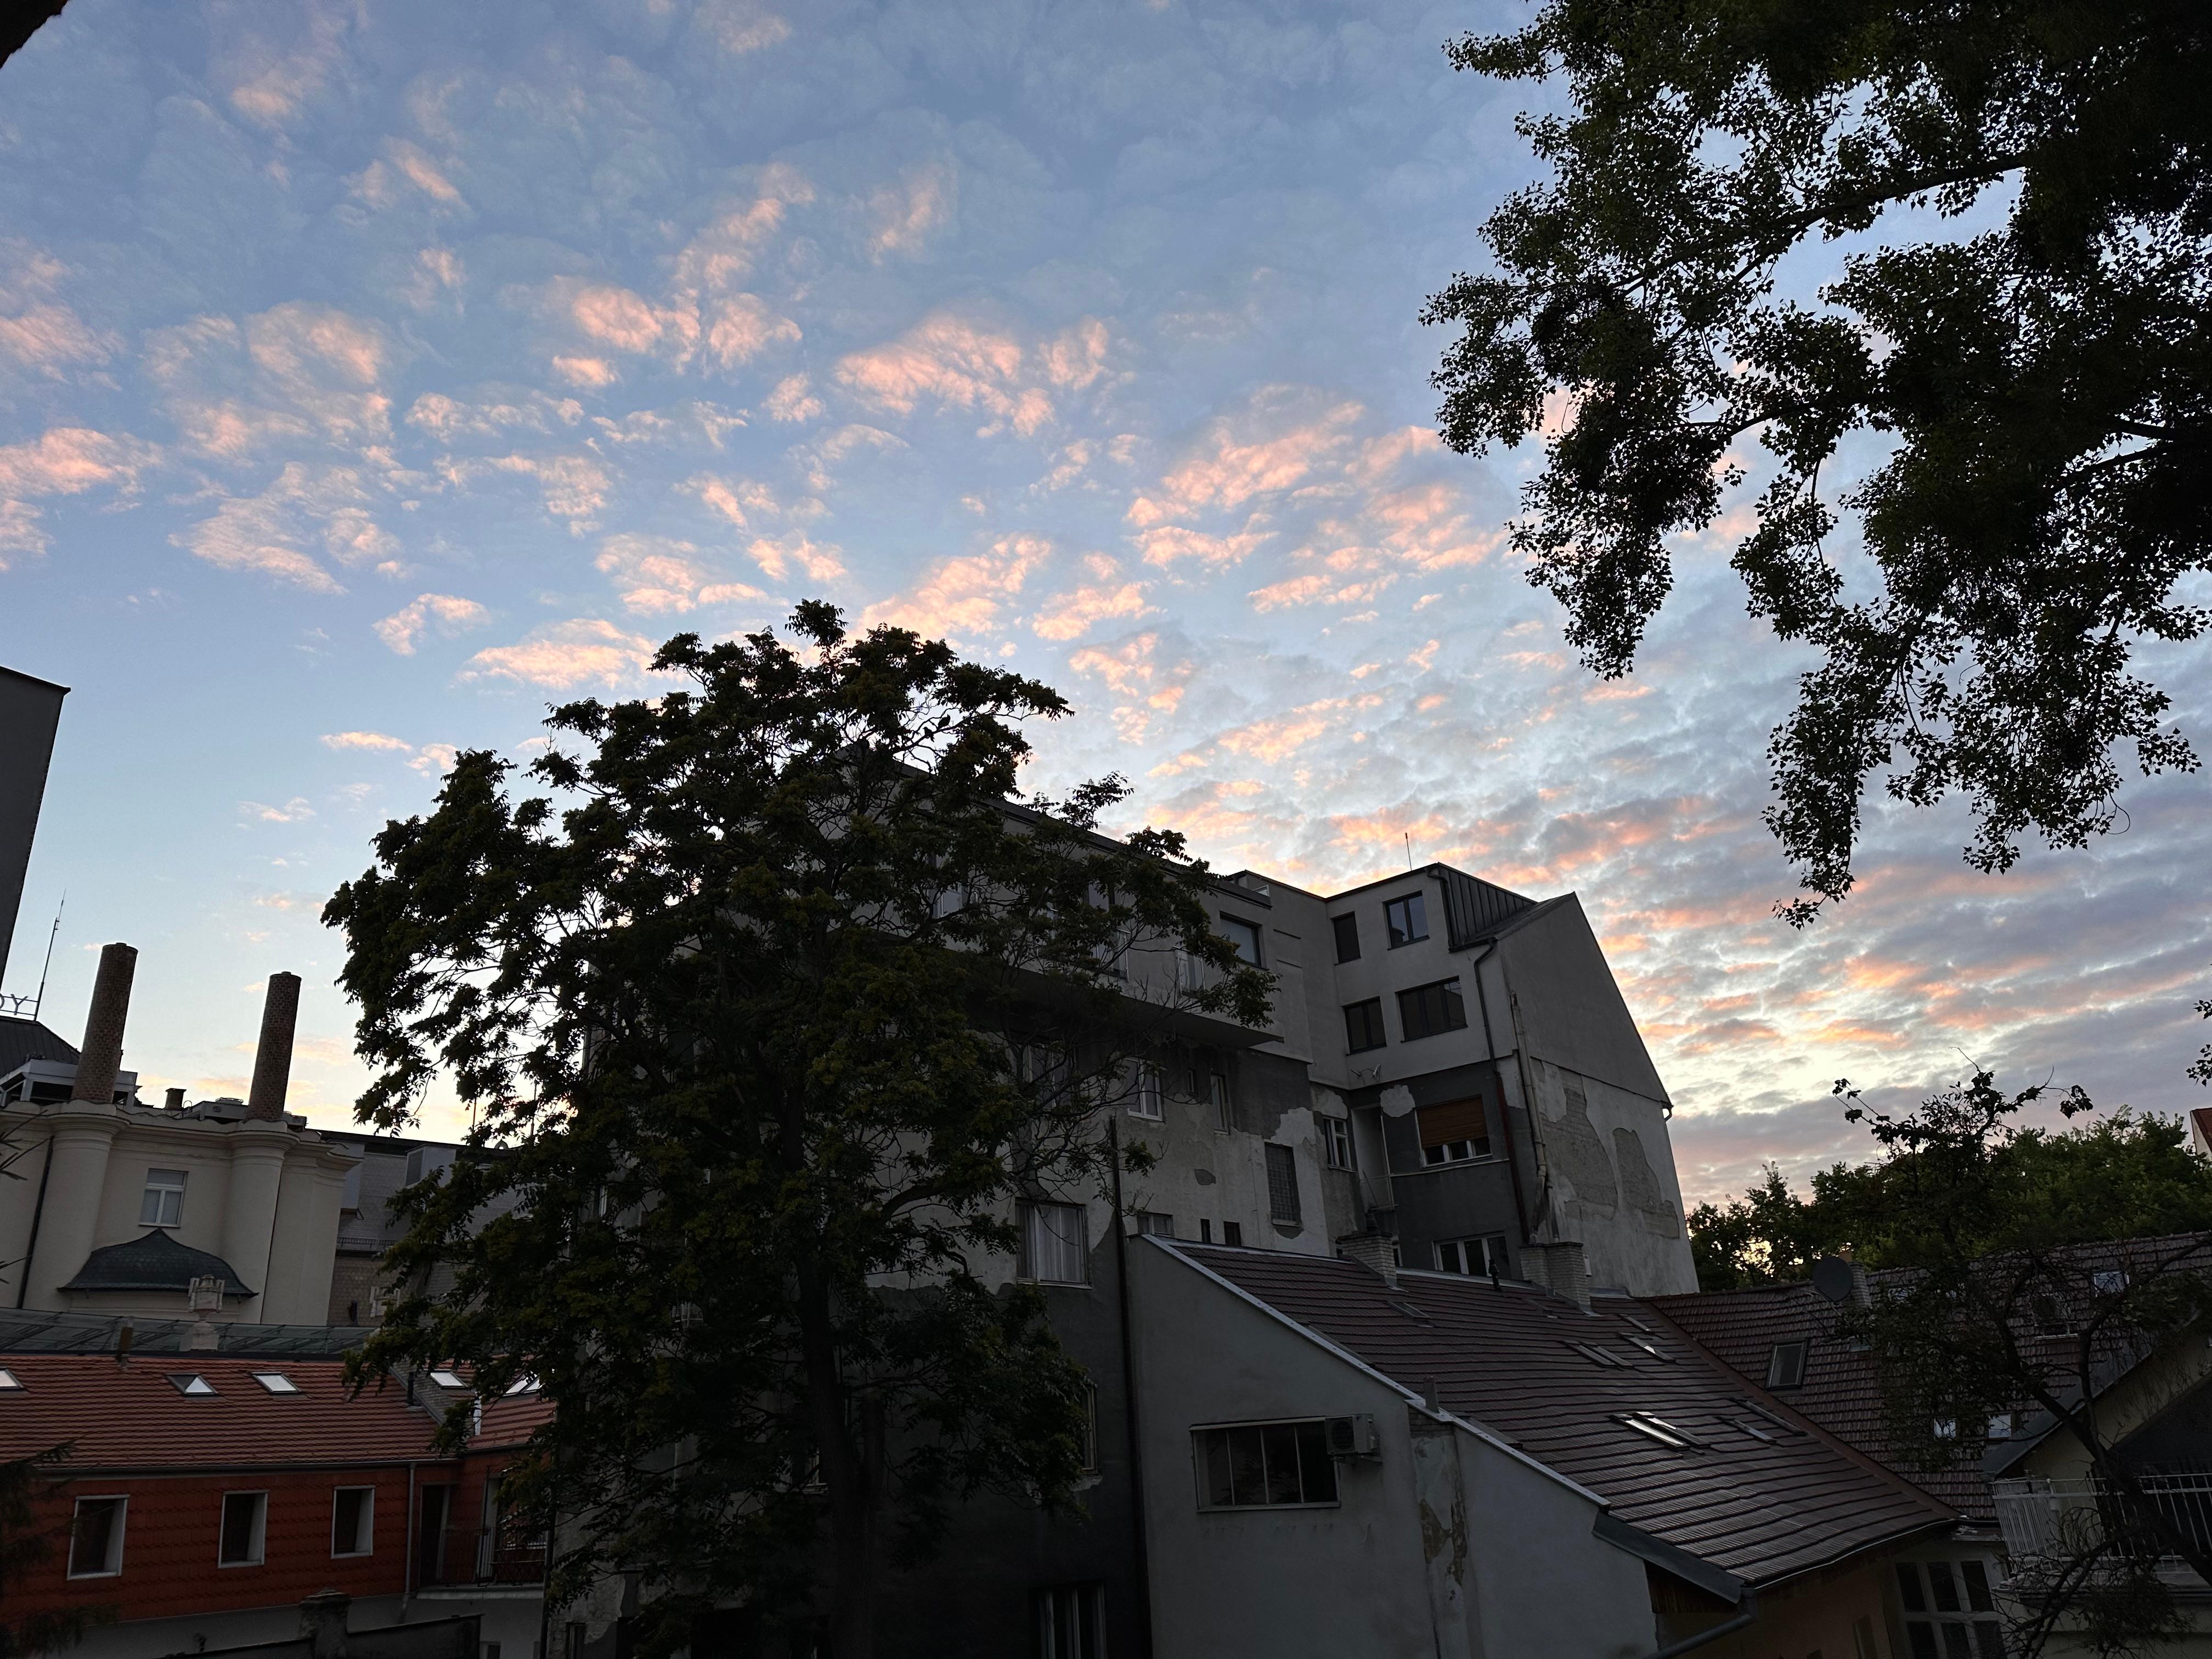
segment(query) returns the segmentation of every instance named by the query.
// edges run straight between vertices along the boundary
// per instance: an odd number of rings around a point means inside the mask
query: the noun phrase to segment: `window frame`
[[[1899,1627],[1906,1638],[1899,1655],[1938,1654],[1948,1646],[1942,1638],[1945,1627],[1963,1628],[1971,1649],[1978,1656],[1991,1650],[2004,1651],[2002,1616],[1996,1606],[1994,1589],[2002,1578],[1984,1557],[1907,1558],[1893,1561],[1889,1588],[1897,1597]],[[1944,1607],[1942,1586],[1948,1586],[1954,1606]],[[1940,1580],[1935,1569],[1943,1570]]]
[[[1439,1270],[1465,1277],[1510,1279],[1506,1234],[1498,1233],[1436,1241],[1434,1246]],[[1466,1265],[1454,1267],[1447,1258],[1448,1251]]]
[[[1455,975],[1396,991],[1402,1042],[1414,1042],[1468,1029],[1465,1000],[1460,975]],[[1408,1015],[1409,1010],[1421,1006],[1419,1000],[1431,993],[1437,993],[1443,1023],[1428,1024],[1417,1030]],[[1455,1011],[1457,1017],[1455,1024],[1449,1018]]]
[[[1770,1390],[1782,1391],[1793,1390],[1802,1386],[1809,1371],[1810,1339],[1801,1338],[1778,1341],[1771,1345],[1765,1385]],[[1784,1381],[1785,1356],[1795,1352],[1795,1376]]]
[[[1237,948],[1239,957],[1249,966],[1265,968],[1264,930],[1262,926],[1245,917],[1224,911],[1218,914],[1224,935]],[[1249,956],[1244,947],[1249,943]],[[1243,938],[1237,932],[1231,930],[1242,930]]]
[[[1386,947],[1394,950],[1425,941],[1430,938],[1425,915],[1425,889],[1417,889],[1383,901]],[[1392,915],[1393,910],[1403,910],[1406,925],[1401,928]],[[1416,926],[1419,929],[1418,933],[1412,931]]]
[[[1235,1128],[1234,1109],[1228,1076],[1222,1070],[1213,1069],[1207,1073],[1209,1098],[1214,1119],[1213,1127],[1216,1133],[1226,1133]]]
[[[374,1484],[366,1486],[341,1486],[332,1488],[331,1556],[332,1559],[357,1559],[374,1555],[374,1509],[377,1489]],[[356,1519],[355,1540],[357,1545],[366,1537],[366,1547],[342,1550],[337,1547],[339,1510],[344,1497],[353,1493],[363,1494],[362,1508]]]
[[[1095,1580],[1036,1587],[1032,1593],[1036,1629],[1036,1651],[1042,1659],[1103,1659],[1106,1650],[1105,1584]],[[1068,1616],[1064,1624],[1068,1640],[1063,1642],[1063,1609]]]
[[[142,1192],[138,1225],[173,1229],[181,1225],[181,1210],[189,1180],[190,1169],[156,1168],[148,1167]],[[155,1181],[156,1176],[175,1176],[174,1184]]]
[[[1325,1418],[1316,1416],[1195,1424],[1189,1429],[1196,1508],[1200,1514],[1231,1514],[1290,1510],[1315,1510],[1342,1507],[1341,1486],[1334,1462],[1327,1451]],[[1206,1437],[1218,1434],[1224,1437],[1238,1430],[1310,1429],[1321,1449],[1320,1466],[1328,1471],[1328,1497],[1306,1498],[1304,1442],[1297,1440],[1300,1498],[1294,1502],[1235,1503],[1235,1470],[1230,1470],[1232,1502],[1219,1504],[1210,1501],[1212,1491]],[[1262,1486],[1267,1485],[1265,1437],[1261,1441]]]
[[[1128,1110],[1131,1115],[1149,1121],[1164,1121],[1166,1090],[1164,1069],[1154,1061],[1140,1061],[1137,1066],[1133,1083]]]
[[[1263,1162],[1267,1179],[1270,1220],[1278,1227],[1303,1227],[1303,1205],[1295,1147],[1281,1143],[1264,1142]],[[1282,1200],[1286,1192],[1287,1204]]]
[[[1173,1213],[1139,1209],[1132,1212],[1137,1224],[1138,1237],[1163,1237],[1171,1240],[1175,1237]]]
[[[1358,921],[1358,912],[1354,910],[1330,917],[1337,963],[1340,965],[1362,959],[1362,951]]]
[[[1090,1248],[1087,1206],[1053,1200],[1020,1200],[1020,1233],[1016,1278],[1039,1285],[1087,1285]],[[1054,1231],[1051,1234],[1059,1245],[1073,1252],[1080,1277],[1073,1279],[1041,1276],[1032,1229],[1042,1223],[1043,1213],[1048,1211],[1062,1212],[1074,1217],[1076,1233],[1072,1241]]]
[[[123,1572],[130,1493],[86,1493],[75,1498],[72,1506],[69,1549],[64,1562],[65,1579],[75,1580],[118,1577]],[[77,1560],[78,1528],[85,1504],[114,1504],[107,1554],[112,1565],[90,1571],[78,1570]]]
[[[265,1565],[269,1489],[233,1489],[222,1492],[217,1540],[217,1568],[224,1570]],[[250,1556],[227,1559],[225,1553],[229,1540],[231,1506],[234,1498],[255,1499],[251,1533]]]
[[[1349,1119],[1321,1114],[1322,1136],[1325,1167],[1356,1173],[1358,1168],[1356,1144]]]
[[[1377,995],[1342,1006],[1346,1030],[1346,1051],[1348,1054],[1372,1052],[1388,1047],[1389,1042],[1381,996]],[[1374,1036],[1371,1042],[1354,1042],[1354,1013],[1371,1009],[1371,1027],[1364,1017],[1360,1022],[1364,1030]]]

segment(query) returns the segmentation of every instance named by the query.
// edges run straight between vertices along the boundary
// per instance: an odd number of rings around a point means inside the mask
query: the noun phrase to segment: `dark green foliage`
[[[76,1645],[90,1628],[115,1620],[113,1607],[88,1604],[58,1612],[21,1613],[17,1598],[27,1577],[56,1560],[68,1548],[70,1505],[63,1491],[67,1480],[55,1472],[72,1449],[65,1443],[35,1455],[0,1461],[0,1659],[22,1659]]]
[[[348,936],[344,988],[361,1002],[357,1048],[377,1071],[360,1115],[401,1125],[442,1073],[472,1110],[477,1152],[404,1198],[412,1228],[393,1264],[416,1286],[368,1346],[364,1370],[463,1358],[488,1398],[527,1371],[556,1405],[524,1496],[560,1517],[559,1596],[636,1570],[647,1651],[680,1646],[697,1610],[740,1601],[766,1615],[827,1619],[839,1659],[867,1651],[879,1563],[930,1551],[947,1505],[982,1489],[1066,1507],[1079,1473],[1085,1378],[1051,1335],[1035,1287],[988,1285],[982,1268],[1013,1248],[1016,1198],[1096,1195],[1109,1171],[1097,1118],[1174,1004],[1252,1024],[1265,1020],[1268,983],[1209,927],[1205,872],[1167,833],[1109,842],[1091,827],[1122,790],[1116,779],[1013,809],[1025,720],[1064,711],[1051,690],[891,628],[849,637],[834,609],[809,603],[793,616],[798,650],[764,632],[727,645],[672,639],[655,665],[693,682],[652,702],[571,704],[549,721],[581,755],[551,752],[529,769],[560,799],[511,798],[507,764],[483,752],[461,757],[429,817],[388,825],[372,869],[337,892],[325,917]],[[1206,967],[1206,988],[1131,997],[1177,949]]]
[[[2205,568],[2212,517],[2212,14],[2197,0],[1550,0],[1525,30],[1449,46],[1455,65],[1499,78],[1564,76],[1569,110],[1520,124],[1553,178],[1509,198],[1484,228],[1494,269],[1452,279],[1424,314],[1462,331],[1435,374],[1444,441],[1469,454],[1546,432],[1547,465],[1527,488],[1514,544],[1569,611],[1568,636],[1601,675],[1624,674],[1672,584],[1674,539],[1714,526],[1747,473],[1738,445],[1755,434],[1772,477],[1734,555],[1754,614],[1819,654],[1769,749],[1778,799],[1766,814],[1806,890],[1784,913],[1800,922],[1849,890],[1864,790],[1878,771],[1893,798],[1919,805],[1963,790],[1978,820],[1970,863],[2008,867],[2024,830],[2075,846],[2113,823],[2121,741],[2146,772],[2196,765],[2160,690],[2129,669],[2137,641],[2197,638],[2207,614],[2174,597],[2185,574]],[[1773,296],[1777,264],[1792,251],[1850,238],[1841,274],[1809,307]],[[1838,509],[1856,514],[1865,558],[1847,557]],[[1873,467],[1838,496],[1834,479]]]

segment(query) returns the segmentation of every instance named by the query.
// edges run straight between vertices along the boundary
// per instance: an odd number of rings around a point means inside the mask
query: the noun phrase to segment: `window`
[[[1510,1276],[1505,1236],[1501,1234],[1439,1243],[1435,1246],[1439,1270],[1462,1274],[1500,1278]]]
[[[1361,952],[1357,916],[1353,912],[1332,918],[1336,951],[1336,959],[1339,963],[1347,963],[1359,959]]]
[[[1466,1027],[1467,1021],[1459,980],[1455,977],[1397,993],[1403,1036],[1408,1041]]]
[[[1272,1219],[1279,1224],[1295,1227],[1301,1224],[1302,1217],[1295,1152],[1291,1146],[1271,1143],[1265,1146],[1265,1153]]]
[[[284,1373],[274,1371],[258,1371],[251,1374],[253,1380],[270,1394],[280,1395],[297,1395],[303,1391]]]
[[[1087,1282],[1088,1240],[1086,1212],[1079,1206],[1053,1203],[1024,1204],[1021,1229],[1022,1258],[1018,1267],[1018,1277],[1046,1283],[1083,1284]]]
[[[331,1545],[332,1557],[365,1556],[373,1553],[374,1487],[339,1487],[334,1492]]]
[[[1325,1116],[1320,1119],[1324,1157],[1328,1168],[1351,1170],[1357,1169],[1355,1151],[1350,1123],[1345,1119]]]
[[[258,1565],[263,1560],[267,1494],[264,1492],[234,1492],[223,1496],[219,1546],[219,1565],[223,1566]]]
[[[1036,1601],[1039,1635],[1038,1650],[1041,1659],[1104,1659],[1103,1585],[1094,1583],[1048,1588],[1037,1591]]]
[[[3,1367],[0,1367],[0,1392],[15,1391],[24,1391],[25,1386],[11,1371]]]
[[[1210,1218],[1200,1218],[1200,1243],[1209,1244],[1212,1243],[1212,1224]]]
[[[1357,1053],[1383,1047],[1387,1043],[1380,998],[1366,1000],[1344,1007],[1348,1053]]]
[[[1085,1413],[1082,1440],[1080,1468],[1084,1474],[1096,1474],[1098,1468],[1098,1397],[1096,1384],[1085,1383],[1084,1398]]]
[[[1229,1246],[1241,1248],[1243,1243],[1240,1222],[1226,1219],[1223,1224],[1224,1243]]]
[[[1135,1212],[1138,1233],[1141,1236],[1154,1236],[1174,1238],[1174,1217],[1170,1213],[1145,1211]]]
[[[1415,1114],[1423,1165],[1429,1167],[1489,1157],[1492,1151],[1484,1105],[1480,1097],[1475,1097],[1422,1108]]]
[[[504,1394],[508,1397],[536,1393],[541,1390],[541,1382],[534,1375],[525,1373],[515,1377],[506,1388]]]
[[[1428,939],[1424,896],[1419,891],[1387,902],[1384,907],[1388,945],[1391,949]]]
[[[68,1575],[71,1578],[113,1576],[121,1571],[125,1528],[128,1499],[121,1496],[82,1498],[76,1500],[73,1515]]]
[[[1898,1562],[1896,1567],[1900,1603],[1906,1616],[1903,1621],[1911,1659],[2005,1659],[2002,1624],[1996,1611],[1987,1566],[1979,1559],[1957,1561]]]
[[[216,1395],[217,1392],[204,1376],[194,1373],[169,1373],[167,1379],[183,1395],[192,1397],[210,1397]]]
[[[1672,1449],[1704,1449],[1705,1444],[1690,1433],[1668,1421],[1647,1413],[1629,1413],[1617,1415],[1613,1420]]]
[[[1255,966],[1262,966],[1261,927],[1242,918],[1224,914],[1221,917],[1222,930],[1235,948],[1237,955],[1246,963]]]
[[[1157,1121],[1164,1116],[1164,1078],[1160,1067],[1146,1062],[1137,1067],[1129,1110],[1135,1116]]]
[[[176,1169],[148,1169],[138,1224],[143,1226],[173,1227],[179,1225],[188,1172]]]
[[[2051,1292],[2037,1292],[2031,1297],[2031,1308],[2038,1335],[2061,1336],[2071,1334],[2073,1328],[2064,1301],[2059,1295]]]
[[[453,1389],[465,1389],[468,1385],[465,1381],[455,1371],[448,1368],[435,1368],[430,1373],[431,1380],[441,1388]]]
[[[1208,1088],[1214,1115],[1214,1127],[1218,1132],[1227,1133],[1234,1127],[1229,1084],[1226,1075],[1218,1071],[1208,1073]]]
[[[1328,1453],[1324,1423],[1322,1419],[1194,1430],[1193,1437],[1200,1509],[1218,1509],[1334,1504],[1337,1500],[1335,1468]]]
[[[2098,1294],[2103,1296],[2118,1296],[2128,1288],[2129,1275],[2123,1270],[2106,1270],[2094,1273],[2092,1277],[2093,1286]]]
[[[1808,1344],[1806,1340],[1775,1344],[1771,1350],[1766,1386],[1774,1389],[1790,1389],[1801,1386],[1806,1375]]]

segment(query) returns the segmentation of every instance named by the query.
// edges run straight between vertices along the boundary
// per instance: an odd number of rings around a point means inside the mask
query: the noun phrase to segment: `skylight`
[[[1600,1366],[1618,1369],[1630,1369],[1628,1362],[1620,1357],[1608,1351],[1587,1343],[1569,1340],[1565,1344]]]
[[[1662,1350],[1653,1341],[1647,1337],[1630,1335],[1626,1338],[1628,1342],[1653,1358],[1666,1363],[1674,1363],[1674,1357]]]
[[[517,1377],[505,1390],[506,1395],[510,1396],[538,1392],[541,1386],[538,1379],[533,1376],[526,1374]]]
[[[253,1379],[271,1395],[297,1395],[302,1391],[285,1373],[273,1371],[259,1371],[252,1373]]]
[[[25,1391],[25,1386],[10,1370],[0,1366],[0,1391]]]
[[[180,1394],[189,1396],[214,1396],[218,1393],[204,1376],[194,1373],[169,1373],[167,1378]]]
[[[465,1389],[468,1385],[454,1370],[447,1368],[435,1368],[430,1373],[431,1380],[439,1387],[455,1389]]]
[[[1613,1420],[1672,1449],[1705,1449],[1705,1443],[1689,1432],[1666,1420],[1646,1413],[1632,1413],[1616,1415]]]
[[[1738,1397],[1736,1403],[1786,1436],[1795,1437],[1802,1431],[1782,1416],[1747,1397]]]

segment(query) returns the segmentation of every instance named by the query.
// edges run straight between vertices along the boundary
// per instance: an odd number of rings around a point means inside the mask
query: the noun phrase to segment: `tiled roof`
[[[180,1243],[165,1231],[155,1227],[138,1238],[92,1250],[73,1279],[61,1288],[64,1292],[188,1291],[194,1279],[210,1276],[223,1281],[225,1297],[250,1297],[257,1293],[243,1285],[237,1270],[221,1257]]]
[[[0,1015],[0,1078],[13,1073],[28,1059],[42,1059],[73,1065],[79,1058],[77,1049],[59,1035],[36,1020]]]
[[[1771,1582],[1956,1519],[1956,1512],[1806,1424],[1656,1320],[1625,1298],[1600,1298],[1591,1313],[1536,1288],[1446,1274],[1403,1273],[1395,1292],[1364,1265],[1307,1255],[1178,1244],[1170,1248],[1402,1384],[1607,1498],[1616,1518],[1755,1584]],[[1674,1449],[1616,1419],[1639,1412],[1665,1420],[1702,1443],[1698,1449]],[[1747,1397],[1775,1414],[1786,1427],[1746,1407]],[[1611,1357],[1605,1364],[1576,1344]]]
[[[0,1309],[0,1354],[33,1352],[112,1353],[122,1326],[128,1323],[133,1329],[133,1352],[138,1354],[185,1351],[195,1321],[33,1310]],[[339,1357],[364,1345],[373,1328],[353,1326],[260,1324],[233,1322],[216,1325],[220,1352],[227,1357]]]
[[[67,1354],[10,1354],[3,1364],[23,1388],[0,1391],[0,1444],[21,1451],[72,1443],[66,1468],[109,1469],[217,1468],[264,1465],[386,1462],[430,1456],[431,1413],[408,1402],[404,1386],[395,1382],[348,1399],[342,1363],[293,1359],[252,1361],[204,1353],[139,1352],[124,1367],[112,1358]],[[280,1372],[297,1388],[297,1394],[272,1394],[252,1378],[255,1370]],[[204,1377],[214,1394],[187,1396],[171,1376]]]

